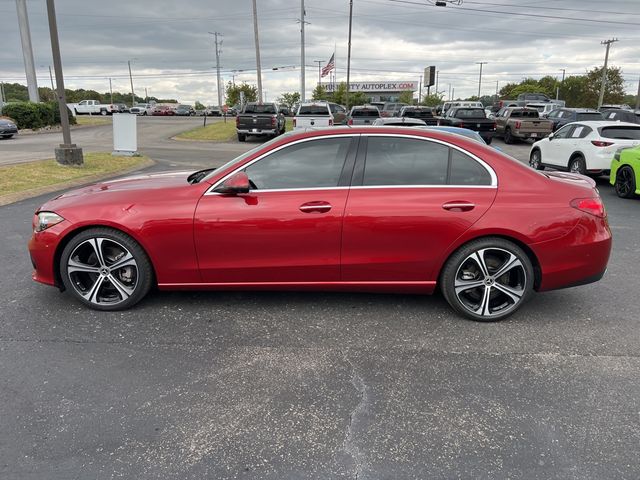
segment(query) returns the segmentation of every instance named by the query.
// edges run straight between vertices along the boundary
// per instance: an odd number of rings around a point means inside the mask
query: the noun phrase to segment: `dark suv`
[[[433,126],[437,125],[437,120],[434,116],[433,110],[431,107],[419,106],[404,106],[400,111],[399,116],[401,117],[416,118],[424,121],[426,125]]]
[[[633,110],[625,109],[611,109],[609,110],[603,110],[602,113],[605,120],[618,121],[632,123],[640,124],[640,111],[633,112]]]
[[[578,121],[587,121],[594,120],[592,121],[605,120],[602,114],[596,110],[583,108],[561,108],[551,111],[546,118],[554,123],[553,130],[554,132],[566,124]]]

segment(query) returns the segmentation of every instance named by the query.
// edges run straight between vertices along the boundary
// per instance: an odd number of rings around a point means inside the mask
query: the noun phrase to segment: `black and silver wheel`
[[[496,321],[504,319],[516,311],[529,296],[533,290],[534,272],[530,259],[522,249],[510,241],[499,238],[486,238],[469,243],[457,251],[448,261],[444,268],[441,278],[441,289],[446,300],[458,313],[477,321]]]
[[[634,172],[632,168],[628,166],[624,166],[617,170],[615,185],[615,190],[617,195],[621,198],[633,198],[635,195],[636,187],[635,176]]]
[[[108,113],[106,109],[102,109],[101,108],[100,113],[102,116],[106,116]]]
[[[541,153],[539,149],[536,149],[531,152],[529,163],[530,167],[537,170],[544,170],[545,167],[542,164],[541,157]]]
[[[571,173],[577,173],[582,175],[586,175],[587,171],[586,170],[586,166],[584,158],[580,155],[577,155],[570,160],[568,168]]]
[[[247,135],[238,133],[237,135],[239,143],[240,142],[245,142],[246,140],[246,136]]]
[[[119,310],[131,307],[143,298],[150,289],[152,282],[152,269],[149,259],[137,242],[127,235],[119,231],[106,228],[95,228],[80,233],[69,242],[61,254],[60,269],[61,277],[65,287],[78,299],[87,306],[99,310]]]

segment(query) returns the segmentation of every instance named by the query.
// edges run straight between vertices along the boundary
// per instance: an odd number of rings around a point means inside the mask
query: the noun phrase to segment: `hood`
[[[187,178],[194,171],[185,171],[173,172],[168,172],[131,176],[97,183],[63,193],[54,199],[55,200],[81,196],[89,194],[96,194],[112,192],[129,191],[146,190],[145,191],[170,188],[188,185]]]

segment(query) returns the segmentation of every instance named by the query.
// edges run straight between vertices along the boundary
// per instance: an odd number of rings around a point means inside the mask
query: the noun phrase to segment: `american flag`
[[[322,69],[321,73],[321,77],[323,77],[329,74],[335,67],[335,62],[334,60],[335,52],[331,57],[326,66]]]

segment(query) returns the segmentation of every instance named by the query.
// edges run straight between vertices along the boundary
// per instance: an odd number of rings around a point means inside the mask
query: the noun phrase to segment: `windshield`
[[[274,105],[266,104],[247,104],[245,108],[244,113],[260,113],[275,114],[276,112]]]
[[[300,106],[299,110],[297,114],[298,116],[303,115],[329,115],[328,109],[326,105],[309,105],[307,106]]]

